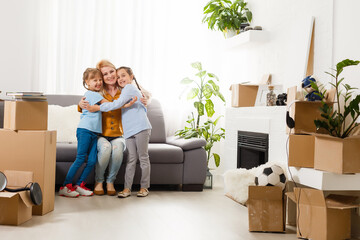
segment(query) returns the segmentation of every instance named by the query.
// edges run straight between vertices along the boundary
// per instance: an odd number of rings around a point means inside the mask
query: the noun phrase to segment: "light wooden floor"
[[[70,239],[111,239],[136,240],[140,239],[163,240],[179,239],[184,240],[240,240],[265,239],[269,240],[286,239],[296,239],[296,233],[290,228],[286,234],[276,233],[249,233],[248,228],[248,221],[247,208],[224,196],[222,179],[219,175],[215,180],[215,187],[211,190],[205,190],[201,192],[192,192],[170,191],[163,190],[151,191],[149,196],[145,198],[138,198],[134,195],[125,199],[120,199],[116,197],[105,196],[81,197],[77,199],[72,199],[56,196],[55,201],[55,210],[43,216],[35,216],[29,221],[20,226],[0,226],[0,240],[23,239],[39,240]]]

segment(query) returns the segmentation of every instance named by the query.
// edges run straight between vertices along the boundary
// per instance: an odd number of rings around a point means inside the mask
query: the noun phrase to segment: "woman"
[[[98,140],[98,160],[95,169],[95,181],[94,194],[99,195],[104,195],[103,183],[105,179],[105,171],[107,167],[109,167],[108,174],[106,177],[107,189],[107,195],[115,195],[116,191],[114,187],[114,182],[123,160],[123,153],[125,149],[125,140],[123,137],[123,132],[121,118],[121,109],[117,109],[109,112],[102,112],[102,135]],[[100,70],[103,76],[104,86],[102,94],[104,98],[111,102],[119,98],[121,92],[118,86],[115,66],[110,62],[106,60],[101,60],[95,67]],[[140,99],[145,105],[150,102],[147,100],[151,97],[150,93],[143,89],[142,90],[144,98]],[[88,103],[83,98],[79,104],[81,108],[86,108]]]

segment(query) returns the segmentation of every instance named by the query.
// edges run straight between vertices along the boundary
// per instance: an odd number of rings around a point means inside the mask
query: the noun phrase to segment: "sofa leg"
[[[203,184],[183,184],[182,187],[182,191],[203,191]]]

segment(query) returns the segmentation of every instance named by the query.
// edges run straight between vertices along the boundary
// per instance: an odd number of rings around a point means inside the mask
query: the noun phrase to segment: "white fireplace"
[[[285,125],[286,127],[286,106],[274,106],[270,107],[244,107],[236,108],[230,107],[226,109],[225,118],[225,126],[226,132],[224,148],[225,152],[225,157],[222,163],[225,171],[231,169],[237,169],[237,150],[238,148],[237,143],[238,131],[246,131],[251,132],[264,133],[269,135],[268,158],[269,162],[273,161],[287,163],[286,148],[286,141],[287,137]]]

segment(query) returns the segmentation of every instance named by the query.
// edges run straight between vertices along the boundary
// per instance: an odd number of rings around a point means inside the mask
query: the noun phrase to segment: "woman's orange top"
[[[102,112],[102,132],[103,130],[102,136],[111,137],[116,137],[123,136],[123,132],[121,116],[121,109],[115,109],[117,110],[106,112]],[[104,92],[104,98],[110,102],[112,102],[120,97],[121,92],[118,88],[117,92],[114,97],[113,97],[105,91]],[[82,110],[78,104],[78,111],[82,113]]]
[[[102,135],[108,137],[118,137],[123,135],[123,131],[121,117],[121,109],[117,109],[112,111],[106,112],[102,112],[102,131],[103,131]],[[112,102],[120,97],[121,91],[117,89],[117,92],[114,97],[113,97],[105,91],[105,93],[104,98],[110,102]]]

